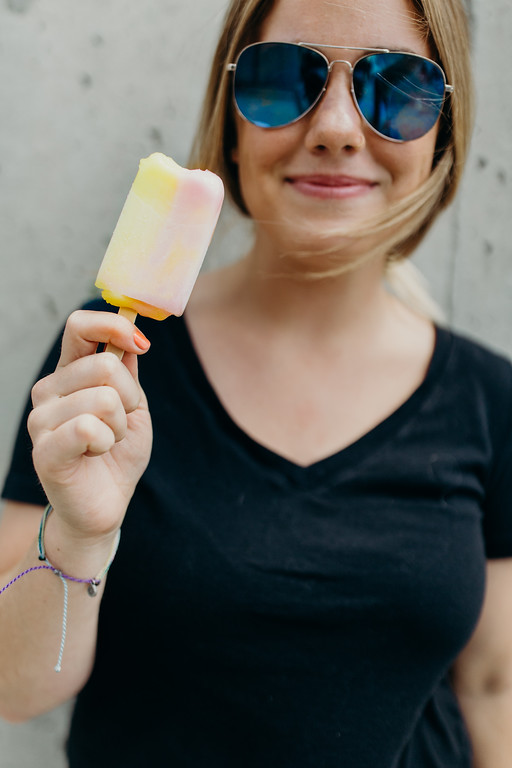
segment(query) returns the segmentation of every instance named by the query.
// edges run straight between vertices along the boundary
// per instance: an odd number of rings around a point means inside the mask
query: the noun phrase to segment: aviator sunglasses
[[[248,46],[241,51],[235,62],[227,65],[228,71],[234,72],[233,85],[234,101],[241,116],[254,125],[264,128],[278,128],[292,124],[307,114],[318,103],[326,89],[329,76],[335,63],[348,65],[352,76],[351,91],[356,106],[363,119],[377,134],[392,141],[403,142],[420,138],[434,126],[440,115],[447,93],[453,92],[453,87],[447,84],[444,72],[436,62],[416,54],[377,48],[361,48],[310,43],[258,42]],[[343,59],[329,60],[314,46],[346,50],[367,51],[353,64]]]

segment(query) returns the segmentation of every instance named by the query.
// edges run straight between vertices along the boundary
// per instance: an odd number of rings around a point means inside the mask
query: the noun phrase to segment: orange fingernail
[[[134,334],[133,338],[136,345],[140,349],[146,351],[150,346],[150,342],[145,336],[142,332],[137,329]]]

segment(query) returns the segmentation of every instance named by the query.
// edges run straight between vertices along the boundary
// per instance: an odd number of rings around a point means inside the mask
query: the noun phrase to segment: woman
[[[54,506],[40,538],[50,561],[65,573],[88,581],[110,562],[122,523],[122,541],[114,565],[91,599],[83,583],[70,582],[67,633],[60,674],[52,672],[61,639],[62,580],[46,570],[30,573],[2,595],[0,712],[14,720],[31,717],[79,693],[68,748],[70,766],[294,766],[499,768],[509,764],[512,671],[510,475],[510,403],[511,364],[439,327],[385,290],[384,280],[413,249],[457,187],[469,140],[471,105],[464,18],[458,1],[361,0],[350,6],[318,0],[232,3],[217,52],[198,143],[198,162],[222,173],[234,200],[254,220],[254,243],[240,262],[200,278],[185,314],[160,325],[141,320],[139,330],[115,314],[88,310],[73,314],[34,392],[29,427],[43,493],[31,479],[21,436],[3,495],[10,499],[2,523],[4,581],[38,564],[35,537],[46,496]],[[94,355],[98,344],[110,340],[126,351],[122,364],[112,355]]]

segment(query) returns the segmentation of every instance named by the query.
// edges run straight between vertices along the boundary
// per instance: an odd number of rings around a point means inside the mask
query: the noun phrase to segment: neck
[[[379,259],[373,259],[352,270],[339,275],[320,278],[308,276],[308,269],[315,271],[308,256],[305,262],[281,259],[260,248],[256,245],[245,259],[224,271],[225,289],[230,294],[229,301],[234,302],[241,314],[258,323],[300,334],[305,338],[318,339],[320,333],[324,339],[337,337],[355,330],[372,332],[381,324],[391,305],[395,303],[383,286],[383,262]]]

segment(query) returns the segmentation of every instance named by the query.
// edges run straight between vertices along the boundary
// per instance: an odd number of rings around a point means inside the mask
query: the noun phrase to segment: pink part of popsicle
[[[183,313],[213,234],[221,208],[224,194],[222,182],[219,177],[208,171],[183,169],[166,156],[156,153],[141,162],[139,173],[131,189],[99,271],[96,283],[103,291],[104,298],[115,305],[129,307],[142,314],[158,319]]]

